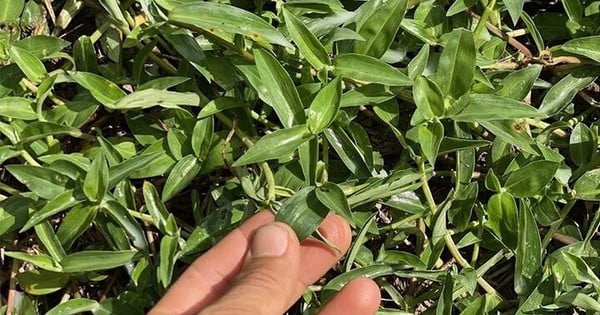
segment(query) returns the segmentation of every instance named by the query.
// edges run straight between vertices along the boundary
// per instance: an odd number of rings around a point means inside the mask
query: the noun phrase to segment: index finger
[[[260,227],[273,221],[275,216],[267,211],[263,211],[249,219],[229,234],[209,251],[192,263],[154,308],[150,312],[150,314],[195,314],[225,293],[229,286],[241,269],[246,257],[253,232]],[[300,254],[301,264],[300,275],[297,286],[297,296],[301,295],[307,285],[315,281],[337,262],[340,257],[339,253],[321,242],[314,240],[307,240],[301,243]],[[336,215],[329,215],[320,227],[320,232],[335,246],[343,252],[350,246],[351,231],[345,220]]]

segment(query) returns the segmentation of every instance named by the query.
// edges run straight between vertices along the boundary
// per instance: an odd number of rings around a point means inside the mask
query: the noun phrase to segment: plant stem
[[[452,255],[460,265],[464,268],[472,268],[468,261],[459,252],[457,247],[452,238],[449,234],[444,235],[444,240],[448,249]],[[477,280],[478,283],[487,293],[501,297],[495,289],[482,277],[478,277]]]
[[[423,158],[421,158],[418,162],[419,172],[420,170],[421,174],[420,180],[422,185],[422,189],[424,193],[429,208],[432,214],[434,215],[437,213],[438,209],[434,199],[430,188],[428,184],[428,180],[427,175],[425,168],[425,163]]]

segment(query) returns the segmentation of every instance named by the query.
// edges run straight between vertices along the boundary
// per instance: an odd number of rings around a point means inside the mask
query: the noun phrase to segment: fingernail
[[[282,256],[286,252],[288,245],[288,238],[289,240],[288,232],[285,228],[276,223],[270,224],[260,228],[256,231],[253,237],[251,251],[251,255],[253,258],[268,257],[277,257]]]

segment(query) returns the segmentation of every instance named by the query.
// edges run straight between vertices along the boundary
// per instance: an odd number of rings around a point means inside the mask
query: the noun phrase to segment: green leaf
[[[418,128],[418,137],[420,146],[424,156],[425,156],[431,165],[435,165],[435,163],[439,150],[440,145],[444,136],[444,127],[442,123],[438,121],[434,121],[421,124]]]
[[[407,9],[407,0],[386,1],[380,0],[368,1],[365,5],[361,6],[361,10],[366,11],[361,14],[357,22],[357,33],[366,40],[354,42],[354,52],[374,57],[375,58],[381,58],[387,50],[394,39]]]
[[[73,190],[67,190],[57,195],[52,199],[41,209],[33,213],[25,225],[21,230],[21,232],[25,231],[37,224],[64,210],[73,206],[80,202],[75,198]]]
[[[95,51],[91,40],[89,36],[83,35],[76,40],[73,46],[73,56],[75,64],[77,71],[81,72],[85,72],[98,73],[98,63]]]
[[[273,107],[284,127],[289,128],[295,125],[304,123],[305,119],[304,110],[298,93],[291,78],[279,61],[266,51],[257,49],[254,52],[257,69],[260,77],[265,85],[270,88],[266,91],[261,92],[269,95],[267,102]]]
[[[132,240],[134,246],[139,249],[144,249],[147,247],[147,243],[144,232],[139,224],[133,219],[128,210],[122,205],[116,201],[106,198],[110,195],[105,196],[105,200],[102,204],[103,207],[113,220],[118,223]],[[129,244],[124,248],[130,248]],[[94,222],[98,223],[98,219]]]
[[[195,155],[187,155],[178,162],[175,165],[169,174],[162,192],[162,201],[165,202],[171,199],[189,185],[196,176],[200,172],[202,165],[201,161]]]
[[[447,115],[447,117],[457,121],[475,122],[524,118],[545,118],[547,114],[539,112],[533,107],[522,102],[509,98],[488,94],[469,94],[459,98]]]
[[[522,206],[519,212],[518,237],[514,276],[514,288],[516,293],[520,296],[529,296],[541,280],[542,256],[542,243],[535,218],[529,206]]]
[[[45,315],[66,315],[79,314],[85,312],[94,312],[101,306],[98,302],[94,300],[83,298],[78,298],[70,300],[64,302],[49,310]]]
[[[202,29],[210,33],[216,30],[243,35],[257,42],[264,42],[276,44],[287,47],[293,48],[286,38],[268,23],[259,17],[247,11],[230,5],[208,2],[195,2],[184,4],[176,7],[169,13],[169,21],[196,29]]]
[[[5,251],[3,255],[26,262],[30,263],[42,269],[49,271],[57,272],[61,272],[62,270],[61,266],[54,260],[50,256],[43,254],[32,255],[27,253],[21,252],[9,251]]]
[[[315,189],[314,187],[306,187],[295,193],[293,196],[286,200],[279,210],[276,215],[276,220],[287,224],[295,231],[299,240],[303,240],[314,233],[329,212],[329,209],[320,202],[316,196]]]
[[[454,313],[452,311],[453,307],[453,295],[454,283],[452,275],[449,271],[443,285],[442,293],[438,302],[436,309],[436,315],[450,315]]]
[[[12,44],[15,46],[21,48],[29,52],[39,59],[41,59],[60,51],[66,47],[71,46],[69,42],[64,40],[57,37],[44,35],[34,35],[22,39]]]
[[[488,220],[486,224],[494,233],[502,243],[506,245],[510,249],[515,249],[518,241],[518,226],[517,207],[513,196],[508,192],[502,192],[493,195],[489,200],[487,206]]]
[[[503,0],[504,3],[509,13],[513,23],[513,25],[516,25],[522,13],[525,0]]]
[[[330,59],[328,54],[324,47],[318,39],[295,15],[284,9],[283,14],[286,23],[286,27],[293,41],[299,47],[300,52],[313,67],[318,70],[322,69],[330,64]]]
[[[163,90],[159,90],[150,88],[143,90],[139,90],[127,95],[119,100],[116,104],[104,104],[106,107],[114,109],[123,110],[143,109],[158,106],[165,108],[171,108],[180,109],[179,105],[186,106],[199,106],[200,102],[200,98],[197,94],[188,92],[175,92]]]
[[[11,46],[9,53],[11,58],[19,67],[27,77],[30,80],[37,83],[42,81],[47,75],[46,69],[43,64],[36,56],[24,49],[15,46]]]
[[[87,204],[74,205],[64,217],[56,233],[57,238],[59,239],[63,248],[68,251],[71,247],[77,238],[89,228],[98,211],[98,207]]]
[[[595,170],[588,171],[577,180],[573,188],[575,192],[575,197],[578,199],[593,201],[600,201],[600,169],[593,169]]]
[[[52,258],[59,262],[66,256],[66,253],[60,242],[55,234],[52,226],[48,220],[39,223],[35,225],[35,232],[44,249],[49,253]]]
[[[578,92],[595,81],[600,73],[600,68],[587,66],[587,67],[578,68],[572,71],[566,76],[548,90],[539,109],[540,112],[551,116],[558,113],[570,103]]]
[[[369,166],[366,159],[358,147],[350,138],[346,132],[341,128],[335,125],[323,131],[329,144],[343,161],[345,166],[354,174],[360,177],[368,177],[371,173]]]
[[[533,196],[538,193],[549,183],[554,176],[558,168],[558,163],[550,161],[543,160],[541,161],[535,161],[524,166],[509,174],[505,184],[505,189],[514,196],[520,198]]]
[[[203,119],[199,119],[196,123],[193,130],[192,135],[191,141],[192,149],[195,155],[199,160],[204,161],[206,158],[211,148],[214,131],[214,125],[212,117],[208,117]]]
[[[472,32],[463,29],[454,29],[450,34],[448,40],[440,57],[437,70],[432,79],[438,83],[443,93],[455,100],[463,95],[470,90],[474,78],[476,58],[476,54],[475,45]]]
[[[22,12],[23,8],[25,4],[25,0],[7,0],[0,4],[0,23],[9,22],[18,22],[20,16]]]
[[[313,100],[307,112],[308,119],[307,124],[311,132],[315,134],[319,133],[328,127],[334,120],[338,112],[340,106],[342,91],[342,82],[340,77],[337,77],[322,88]]]
[[[441,117],[444,113],[445,108],[444,101],[444,96],[439,86],[433,81],[423,76],[416,77],[412,90],[414,101],[417,106],[418,110],[424,118],[428,120],[437,117]]]
[[[504,78],[500,83],[500,89],[495,93],[498,95],[507,98],[509,98],[521,101],[526,97],[533,87],[543,68],[541,65],[531,65],[527,67],[511,73]]]
[[[349,207],[348,202],[344,193],[340,187],[334,183],[328,182],[323,184],[315,189],[315,193],[318,200],[326,207],[330,210],[338,214],[344,218],[350,225],[355,226],[355,220],[352,212]]]
[[[584,56],[593,60],[600,63],[600,36],[590,36],[588,37],[584,37],[573,39],[561,45],[561,49],[565,50],[565,51]]]
[[[63,272],[71,273],[95,271],[109,269],[125,265],[140,258],[140,252],[127,250],[115,251],[89,250],[87,251],[83,250],[66,256],[61,263]]]
[[[582,3],[578,0],[564,0],[562,1],[561,1],[566,12],[570,20],[577,23],[581,22],[581,18],[583,17],[584,9]]]
[[[126,95],[116,84],[110,81],[105,78],[93,73],[77,71],[78,72],[69,72],[70,77],[76,82],[91,93],[92,95],[97,101],[106,106],[113,107]]]
[[[584,124],[585,123],[580,122],[574,127],[570,137],[569,144],[569,150],[570,156],[573,161],[576,164],[580,166],[588,162],[592,159],[596,152],[597,142],[597,137],[595,137],[591,129]]]
[[[83,185],[83,191],[84,193],[90,201],[95,202],[102,200],[107,191],[108,187],[109,173],[109,168],[103,153],[99,151],[99,153],[94,159],[91,164],[88,172],[85,177]]]
[[[14,195],[0,201],[0,235],[4,235],[8,233],[19,229],[26,223],[29,218],[29,209],[33,207],[36,202],[36,200],[19,195]]]
[[[397,69],[373,57],[357,54],[348,53],[336,56],[333,63],[335,75],[366,83],[376,83],[393,86],[409,86],[412,84],[411,80],[407,76]]]
[[[198,116],[198,119],[202,119],[211,116],[224,110],[229,109],[241,107],[245,106],[244,102],[238,99],[232,97],[224,96],[212,100],[203,107]]]
[[[366,186],[348,197],[348,202],[350,207],[354,207],[381,199],[384,199],[395,195],[399,195],[404,192],[411,191],[417,189],[421,184],[417,181],[421,178],[421,174],[417,171],[412,169],[394,170],[389,176],[372,181]],[[428,169],[426,175],[430,177],[431,169]]]
[[[69,275],[62,273],[49,271],[38,269],[34,269],[22,273],[18,273],[16,277],[19,283],[19,286],[22,288],[28,293],[32,295],[46,295],[60,290],[65,287],[69,280]]]
[[[109,176],[108,189],[112,188],[118,184],[122,180],[128,177],[132,173],[136,170],[143,167],[161,155],[161,152],[155,152],[151,153],[140,155],[127,160],[119,164],[109,168]]]
[[[499,138],[508,143],[514,144],[522,150],[535,155],[540,155],[532,146],[533,140],[526,130],[522,127],[520,123],[514,120],[494,120],[492,121],[480,121],[481,125]]]
[[[45,199],[49,200],[66,191],[69,182],[69,178],[62,174],[48,168],[26,165],[6,165],[5,168],[18,180],[29,188],[32,192]]]
[[[78,138],[82,137],[83,133],[79,129],[63,125],[53,123],[49,122],[35,121],[28,124],[25,128],[21,133],[21,142],[24,143],[31,142],[37,140],[46,138],[48,136],[70,136]]]
[[[161,241],[160,246],[160,262],[158,268],[158,273],[160,282],[164,288],[167,288],[171,283],[176,260],[179,256],[177,252],[179,238],[176,236],[164,236]]]
[[[151,216],[155,225],[161,232],[166,233],[165,228],[169,214],[165,206],[161,200],[157,191],[153,184],[147,181],[144,181],[142,189],[146,208]]]
[[[236,167],[268,160],[276,159],[284,157],[294,152],[299,146],[313,137],[306,125],[299,125],[286,129],[280,129],[261,138],[241,156],[238,160],[234,162],[232,166]]]
[[[410,62],[407,67],[408,76],[414,81],[418,76],[423,74],[428,64],[430,52],[430,46],[426,44],[421,47],[421,48],[417,54]]]
[[[21,97],[5,97],[0,99],[0,116],[3,116],[14,119],[31,120],[37,119],[37,115],[33,109],[33,102],[25,98]]]
[[[450,17],[462,12],[469,8],[470,8],[475,5],[478,1],[476,0],[455,0],[447,11],[446,16]]]

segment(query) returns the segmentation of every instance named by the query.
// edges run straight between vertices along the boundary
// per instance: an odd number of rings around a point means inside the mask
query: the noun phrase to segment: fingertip
[[[322,310],[319,315],[332,315],[336,314],[359,315],[376,314],[380,304],[381,296],[380,290],[377,284],[372,279],[366,278],[358,278],[349,282]]]
[[[345,219],[338,215],[334,213],[330,213],[325,219],[322,223],[318,230],[325,239],[330,242],[338,248],[343,254],[347,251],[351,243],[352,234],[351,229],[349,225]]]
[[[371,314],[376,312],[380,304],[381,296],[380,288],[375,281],[369,278],[357,278],[348,283],[344,289],[351,293],[347,293],[355,297],[354,301],[356,307],[365,310],[370,310],[364,314]]]

